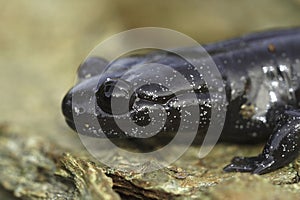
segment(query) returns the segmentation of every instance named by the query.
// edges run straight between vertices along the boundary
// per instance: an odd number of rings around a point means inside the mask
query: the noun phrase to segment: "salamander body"
[[[243,143],[257,143],[266,141],[265,147],[259,155],[252,157],[235,157],[224,170],[256,173],[261,174],[275,170],[291,162],[299,155],[300,139],[300,27],[282,30],[275,30],[247,35],[237,38],[206,45],[204,47],[216,65],[222,77],[226,95],[226,117],[220,140],[225,141]],[[163,108],[168,113],[163,124],[159,136],[168,133],[175,133],[179,128],[181,114],[178,108],[178,104],[192,108],[199,108],[201,115],[198,128],[198,135],[205,135],[209,124],[211,110],[209,90],[204,79],[198,71],[193,69],[190,63],[181,57],[171,52],[157,50],[149,52],[121,57],[110,63],[98,57],[92,57],[83,62],[78,70],[79,82],[65,96],[62,103],[62,110],[68,125],[77,132],[93,137],[124,138],[134,137],[116,125],[115,119],[131,118],[136,124],[142,127],[148,125],[151,121],[149,113],[158,111]],[[166,77],[169,81],[172,75],[162,69],[150,70],[139,68],[142,64],[154,63],[158,65],[167,65],[184,76],[193,87],[186,87],[179,82],[174,81],[170,84],[171,90],[159,84],[150,83],[143,86],[134,86],[137,81],[154,79],[157,75]],[[96,119],[102,127],[101,133],[85,126],[90,122],[75,123],[74,116],[85,116],[92,119]],[[198,55],[199,49],[193,47],[180,49],[180,51],[189,52],[195,60],[201,62],[204,58]],[[190,101],[187,94],[192,91],[200,101]],[[121,108],[113,110],[111,101],[113,97]],[[92,97],[81,100],[74,100],[74,95]],[[177,98],[175,94],[181,94],[183,98]],[[94,109],[90,109],[92,101],[95,105]]]

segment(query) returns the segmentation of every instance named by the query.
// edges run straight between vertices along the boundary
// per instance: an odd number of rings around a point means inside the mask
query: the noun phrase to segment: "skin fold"
[[[133,143],[139,144],[140,141],[148,142],[158,136],[172,139],[172,134],[178,132],[181,117],[180,106],[185,106],[191,109],[200,108],[200,120],[192,123],[198,123],[198,136],[203,138],[208,128],[211,112],[211,105],[210,92],[204,79],[200,72],[194,69],[192,65],[180,56],[170,52],[158,50],[122,56],[110,63],[99,57],[90,57],[81,65],[78,71],[79,82],[67,93],[62,102],[62,111],[69,126],[78,133],[94,137],[101,137],[127,139],[131,138]],[[222,76],[227,100],[227,109],[225,122],[220,139],[222,141],[241,143],[254,143],[267,142],[261,154],[254,157],[236,157],[223,169],[228,172],[249,172],[257,174],[261,174],[273,171],[291,162],[299,155],[300,135],[300,27],[281,30],[274,30],[246,35],[241,37],[206,45],[204,47],[213,60]],[[167,112],[161,130],[155,137],[143,138],[143,133],[130,134],[118,127],[115,121],[117,118],[121,122],[130,117],[137,125],[143,127],[152,122],[149,113],[156,113],[163,109]],[[171,81],[172,74],[168,71],[158,67],[154,70],[139,68],[140,64],[154,63],[158,65],[167,65],[185,77],[190,84],[189,88],[178,81]],[[135,86],[135,82],[154,79],[157,75],[165,77],[169,84],[167,88],[159,84],[149,84]],[[188,53],[200,64],[205,58],[199,54],[200,50],[195,47],[179,49]],[[89,119],[96,120],[102,128],[101,132],[88,127],[93,127]],[[115,111],[112,107],[111,102],[113,97],[120,106]],[[199,101],[192,101],[188,94],[193,92]],[[74,116],[84,119],[75,124]],[[168,142],[156,143],[162,146]]]

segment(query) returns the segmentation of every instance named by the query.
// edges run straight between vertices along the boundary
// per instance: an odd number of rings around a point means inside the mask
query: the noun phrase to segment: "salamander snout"
[[[78,129],[78,127],[75,128],[75,122],[77,122],[76,125],[81,124],[81,122],[86,123],[90,120],[96,117],[95,94],[99,77],[95,77],[88,79],[81,82],[76,85],[70,90],[68,92],[64,97],[62,101],[62,112],[68,125],[74,130]]]
[[[66,123],[74,130],[76,131],[76,130],[73,118],[72,105],[72,93],[68,92],[64,97],[62,101],[62,106],[61,104],[62,110],[62,112],[65,118]]]

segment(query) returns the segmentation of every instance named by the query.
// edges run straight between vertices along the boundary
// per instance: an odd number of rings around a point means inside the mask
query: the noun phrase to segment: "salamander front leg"
[[[264,148],[262,153],[255,157],[234,157],[230,164],[224,168],[224,171],[229,172],[250,172],[254,174],[262,174],[270,172],[282,167],[291,162],[299,155],[300,145],[300,110],[288,110],[280,114],[276,118],[276,125],[273,132]]]

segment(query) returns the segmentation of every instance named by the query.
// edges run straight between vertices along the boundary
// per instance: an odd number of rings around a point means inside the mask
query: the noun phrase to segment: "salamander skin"
[[[246,35],[238,38],[215,43],[204,46],[218,68],[222,76],[228,103],[225,123],[221,136],[222,141],[242,143],[258,143],[266,141],[265,147],[259,155],[252,157],[236,157],[223,169],[227,172],[239,171],[260,174],[271,172],[293,161],[299,155],[300,141],[300,28],[282,29]],[[141,70],[135,67],[139,64],[155,63],[167,65],[186,77],[190,83],[193,83],[193,90],[199,100],[208,99],[207,103],[191,102],[178,102],[187,106],[198,106],[202,114],[199,121],[198,135],[205,135],[208,127],[211,110],[208,87],[201,75],[191,68],[189,62],[170,52],[156,51],[150,53],[133,55],[122,57],[109,64],[103,59],[96,57],[88,58],[80,67],[78,73],[80,81],[65,96],[62,103],[62,111],[69,126],[79,133],[94,137],[123,138],[129,138],[128,134],[124,133],[115,123],[114,118],[122,119],[126,114],[122,109],[112,114],[111,97],[117,98],[120,105],[124,102],[129,102],[129,115],[138,125],[143,126],[147,125],[150,119],[148,113],[156,109],[158,104],[167,110],[168,114],[164,127],[159,134],[170,133],[175,133],[178,129],[180,114],[172,103],[176,97],[158,84],[151,84],[144,87],[135,88],[134,82],[138,80],[148,80],[157,75],[169,77],[168,73],[160,70],[154,71]],[[97,119],[103,131],[102,133],[86,128],[84,123],[80,124],[74,123],[73,112],[77,116],[84,116]],[[90,95],[96,103],[96,111],[92,113],[89,107],[91,102],[73,99],[75,94]],[[204,57],[198,56],[199,49],[191,47],[180,50],[190,52],[200,64]],[[182,94],[190,92],[182,85],[173,81],[172,90],[178,91]],[[134,91],[135,97],[127,97],[128,91]],[[195,77],[191,81],[188,77]],[[117,86],[116,82],[122,83]],[[175,116],[179,116],[176,121]]]

